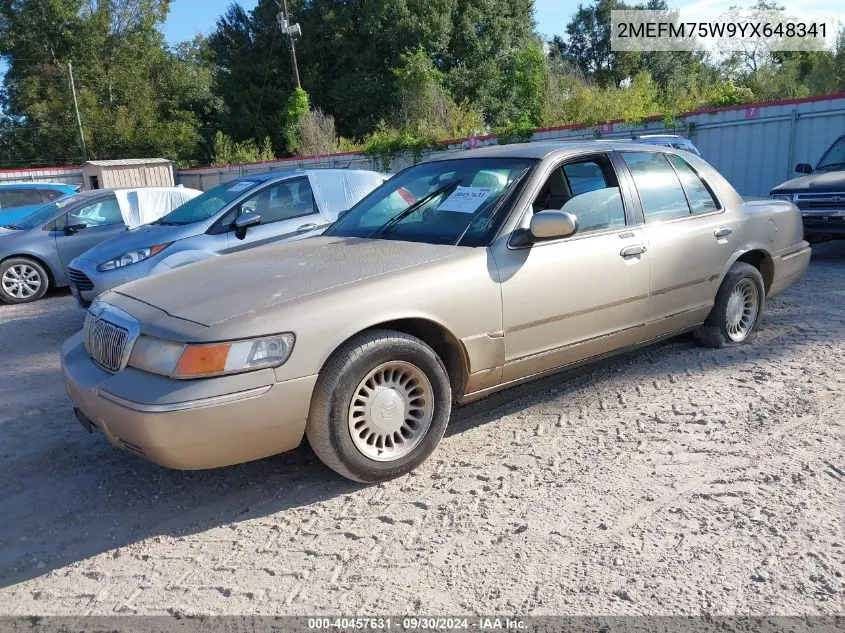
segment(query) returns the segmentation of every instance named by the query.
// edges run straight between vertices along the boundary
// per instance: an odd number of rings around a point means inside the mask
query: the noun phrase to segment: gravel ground
[[[842,378],[845,355],[845,243],[818,246],[805,281],[769,303],[764,327],[755,345],[717,351],[698,348],[687,337],[568,376],[557,376],[517,388],[458,410],[440,448],[416,473],[386,484],[366,488],[343,480],[323,468],[307,449],[245,465],[206,472],[171,472],[111,448],[101,437],[84,433],[74,418],[60,380],[57,355],[60,342],[81,326],[82,316],[66,293],[57,293],[32,306],[0,306],[0,469],[0,613],[5,614],[438,614],[845,614],[845,403]]]

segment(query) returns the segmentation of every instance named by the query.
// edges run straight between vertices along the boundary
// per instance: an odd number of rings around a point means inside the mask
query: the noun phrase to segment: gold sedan
[[[64,381],[84,427],[99,430],[115,445],[163,465],[183,469],[212,468],[260,458],[295,448],[305,436],[320,459],[343,476],[362,482],[383,481],[409,472],[432,454],[446,429],[452,406],[546,374],[689,331],[704,345],[719,347],[748,343],[759,326],[765,300],[802,278],[810,256],[797,209],[790,202],[771,200],[744,201],[722,176],[697,156],[670,148],[619,143],[519,144],[479,149],[409,167],[370,194],[317,238],[268,246],[180,268],[162,276],[136,281],[108,292],[90,307],[84,329],[66,342],[61,351]]]

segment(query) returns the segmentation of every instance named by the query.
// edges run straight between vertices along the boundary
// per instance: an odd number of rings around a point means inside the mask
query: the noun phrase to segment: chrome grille
[[[93,290],[94,286],[93,282],[90,279],[84,272],[73,268],[68,268],[68,277],[71,283],[76,285],[79,290],[86,291]]]
[[[119,371],[122,367],[125,352],[130,333],[125,329],[114,324],[102,318],[95,317],[89,313],[86,319],[84,331],[84,338],[86,349],[93,360],[106,369],[112,371]]]
[[[797,194],[795,197],[795,203],[801,209],[809,210],[814,209],[845,209],[845,192],[841,193],[815,193]]]

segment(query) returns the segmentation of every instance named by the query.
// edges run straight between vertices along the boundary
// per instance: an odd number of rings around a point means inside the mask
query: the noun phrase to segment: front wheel
[[[750,342],[756,335],[762,316],[765,297],[765,288],[761,274],[755,267],[743,262],[737,262],[730,268],[717,293],[713,309],[702,327],[695,332],[696,341],[701,345],[714,348],[738,345]]]
[[[44,296],[49,286],[49,278],[44,268],[37,262],[28,258],[10,258],[0,264],[0,301],[11,304],[18,304],[36,301]]]
[[[366,483],[385,481],[405,474],[420,465],[433,451],[444,434],[451,412],[451,389],[448,375],[442,361],[433,349],[417,337],[390,330],[371,330],[351,339],[334,353],[321,372],[312,401],[306,433],[310,445],[321,461],[344,477]]]

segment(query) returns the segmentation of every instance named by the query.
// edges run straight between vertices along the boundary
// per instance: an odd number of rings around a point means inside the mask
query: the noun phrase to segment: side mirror
[[[578,225],[576,216],[568,212],[557,210],[545,210],[536,213],[532,216],[529,229],[531,236],[537,240],[544,240],[569,237],[577,232]]]
[[[66,235],[72,235],[88,227],[87,223],[76,223],[78,224],[67,225],[63,228]]]
[[[241,240],[245,238],[248,228],[254,226],[261,224],[261,215],[254,213],[245,213],[238,216],[233,223],[235,230],[236,237]]]
[[[798,163],[795,168],[796,173],[810,174],[814,171],[811,165],[807,163]]]
[[[346,215],[349,211],[349,209],[345,209],[347,210],[343,210],[338,213],[337,219],[340,219]]]

